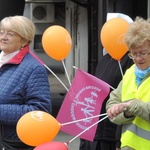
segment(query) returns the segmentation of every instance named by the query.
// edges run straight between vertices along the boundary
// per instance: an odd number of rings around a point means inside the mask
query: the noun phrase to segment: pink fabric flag
[[[63,102],[56,119],[62,124],[64,123],[94,116],[100,114],[101,107],[104,100],[108,95],[110,90],[110,86],[108,84],[94,76],[79,69],[78,69],[70,87]],[[89,119],[79,122],[75,122],[77,123],[62,126],[60,130],[71,135],[76,136],[88,127],[99,120],[99,117],[95,118]],[[96,124],[95,126],[90,129],[82,134],[81,136],[80,134],[80,138],[85,139],[91,141],[93,141],[95,134],[97,126]]]
[[[28,52],[36,59],[43,65],[44,65],[44,62],[37,57],[32,51]]]

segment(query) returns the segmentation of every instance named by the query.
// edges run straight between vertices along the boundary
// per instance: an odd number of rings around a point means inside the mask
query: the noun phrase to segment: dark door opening
[[[125,14],[132,18],[134,20],[136,16],[141,16],[139,17],[147,18],[147,9],[148,1],[146,0],[141,0],[143,1],[139,0],[108,0],[108,12],[116,12]]]

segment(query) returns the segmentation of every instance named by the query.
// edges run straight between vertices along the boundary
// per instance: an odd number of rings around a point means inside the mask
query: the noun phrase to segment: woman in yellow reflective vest
[[[150,150],[150,21],[139,17],[137,17],[134,22],[130,25],[128,30],[125,36],[125,41],[128,47],[129,51],[129,57],[134,60],[134,65],[129,68],[124,75],[122,80],[118,86],[115,90],[111,92],[110,97],[106,105],[107,113],[109,118],[113,123],[122,125],[121,146],[121,150]]]

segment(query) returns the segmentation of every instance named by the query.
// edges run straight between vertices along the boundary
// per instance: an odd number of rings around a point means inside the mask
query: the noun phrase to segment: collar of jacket
[[[19,51],[19,53],[17,53],[12,59],[11,58],[7,64],[9,63],[10,64],[20,64],[22,60],[29,51],[29,46],[25,46],[24,48]]]

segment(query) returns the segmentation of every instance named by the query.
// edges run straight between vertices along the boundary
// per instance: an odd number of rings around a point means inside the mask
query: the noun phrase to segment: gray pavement
[[[54,141],[66,143],[65,142],[72,140],[74,137],[65,133],[60,131],[56,137],[55,137]],[[79,138],[77,138],[71,142],[70,141],[70,145],[69,143],[68,146],[69,150],[79,150]]]
[[[53,76],[55,75],[50,74],[49,76],[49,80],[51,92],[52,106],[53,110],[52,114],[55,118],[56,117],[63,101],[65,97],[66,92],[67,92],[66,90],[56,77]],[[60,142],[64,142],[64,143],[73,139],[75,137],[61,131],[59,131],[59,132],[55,138],[54,141]],[[74,139],[69,145],[68,143],[69,150],[79,150],[79,138]],[[64,83],[67,88],[69,88],[69,83],[65,75],[63,74],[56,74],[59,79]]]

